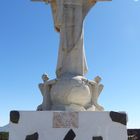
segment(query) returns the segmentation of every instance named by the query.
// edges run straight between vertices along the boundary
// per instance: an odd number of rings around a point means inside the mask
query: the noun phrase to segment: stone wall
[[[128,140],[140,140],[140,129],[129,129],[127,130],[128,134]]]
[[[49,139],[54,140],[126,140],[128,139],[126,125],[127,121],[127,117],[125,113],[113,112],[93,112],[87,111],[83,112],[53,111],[11,111],[10,115],[9,132],[9,140],[45,140]],[[0,139],[1,140],[8,140],[6,139]]]

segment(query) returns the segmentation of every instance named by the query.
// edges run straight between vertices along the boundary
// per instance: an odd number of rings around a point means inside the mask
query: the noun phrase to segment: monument
[[[86,60],[84,48],[83,35],[83,23],[86,16],[92,7],[96,4],[97,0],[54,0],[48,1],[50,0],[45,0],[45,2],[50,3],[52,11],[54,22],[54,26],[56,30],[60,35],[60,42],[59,49],[57,66],[56,71],[56,79],[52,80],[48,80],[47,75],[42,75],[43,82],[39,86],[40,89],[43,96],[43,103],[38,106],[38,110],[59,110],[84,111],[88,110],[93,111],[102,111],[103,107],[99,105],[97,101],[100,94],[103,88],[103,84],[100,84],[101,79],[98,75],[93,81],[87,80],[84,76],[88,70]]]
[[[56,78],[50,80],[47,74],[43,74],[42,77],[43,82],[39,84],[39,88],[41,92],[43,98],[43,102],[37,107],[37,111],[10,111],[10,122],[8,127],[0,128],[0,140],[45,140],[49,139],[56,140],[83,140],[87,139],[92,140],[127,140],[127,131],[126,127],[127,121],[127,116],[124,112],[104,111],[103,112],[104,108],[98,104],[98,98],[104,87],[101,83],[101,77],[97,76],[92,80],[88,80],[88,79],[84,77],[88,69],[87,66],[84,48],[83,35],[83,23],[86,16],[98,1],[110,1],[108,0],[31,0],[34,1],[42,1],[46,3],[50,4],[52,12],[54,23],[54,27],[60,35],[60,42],[59,46],[58,59],[56,69]]]

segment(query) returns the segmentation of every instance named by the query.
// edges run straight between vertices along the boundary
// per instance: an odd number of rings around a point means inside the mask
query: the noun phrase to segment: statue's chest
[[[62,4],[58,4],[62,6],[57,7],[59,8],[58,13],[59,11],[58,15],[59,14],[58,18],[59,16],[59,23],[63,24],[74,25],[76,25],[74,24],[78,22],[76,21],[81,21],[82,23],[83,15],[83,5],[82,1],[84,0],[65,0],[62,2],[59,1],[61,0],[57,0]]]
[[[77,5],[82,6],[84,1],[86,0],[63,0],[64,4],[72,5],[70,4],[74,5]]]

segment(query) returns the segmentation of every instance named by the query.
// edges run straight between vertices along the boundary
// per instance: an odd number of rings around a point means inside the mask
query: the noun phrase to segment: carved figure
[[[94,106],[98,109],[96,110],[103,111],[104,109],[104,108],[98,104],[98,98],[100,94],[103,89],[104,85],[103,87],[103,84],[100,84],[101,79],[102,78],[98,76],[96,77],[95,77],[93,81],[90,81],[90,87],[92,96],[91,103],[91,104],[96,105]]]
[[[91,8],[92,7],[93,7],[96,2],[95,0],[53,0],[49,3],[51,4],[53,16],[54,20],[55,28],[60,34],[60,44],[58,58],[57,66],[56,71],[56,75],[59,77],[63,75],[65,73],[70,73],[79,75],[83,76],[87,71],[87,67],[83,42],[83,22],[85,17]]]
[[[102,111],[105,109],[103,107],[98,104],[98,98],[103,89],[104,85],[103,87],[103,84],[100,84],[101,78],[102,77],[97,76],[93,79],[95,80],[87,80],[86,78],[82,78],[82,81],[84,81],[86,86],[87,84],[90,90],[91,98],[91,99],[89,103],[90,104],[87,104],[86,110],[91,111],[96,111],[94,110],[98,111]]]
[[[41,83],[39,84],[39,88],[41,92],[43,97],[43,101],[42,104],[37,107],[37,110],[41,111],[42,110],[50,110],[51,105],[50,92],[50,87],[44,83],[49,80],[48,75],[47,74],[43,74],[42,77],[43,83]]]
[[[84,48],[83,35],[83,23],[86,16],[91,8],[95,5],[96,1],[110,1],[108,0],[40,0],[45,2],[50,3],[54,20],[54,24],[56,31],[60,33],[60,45],[59,49],[57,66],[56,71],[57,79],[51,80],[50,81],[47,75],[42,75],[43,83],[39,84],[39,87],[43,97],[43,102],[38,108],[38,110],[69,110],[84,111],[88,110],[92,111],[99,110],[99,111],[103,110],[103,107],[99,105],[97,101],[100,94],[103,88],[103,84],[100,84],[101,79],[98,75],[92,82],[83,77],[88,70],[86,60]]]
[[[44,110],[51,110],[51,106],[52,102],[51,104],[51,98],[50,91],[52,87],[52,84],[53,86],[56,82],[56,79],[52,80],[49,81],[49,78],[47,74],[43,74],[42,77],[43,83],[41,83],[39,84],[39,88],[41,92],[43,97],[43,101],[42,104],[37,107],[37,110],[41,111]]]

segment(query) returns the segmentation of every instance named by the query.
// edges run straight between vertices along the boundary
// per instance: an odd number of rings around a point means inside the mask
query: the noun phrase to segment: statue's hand
[[[37,107],[37,111],[42,111],[42,104],[41,104]]]

